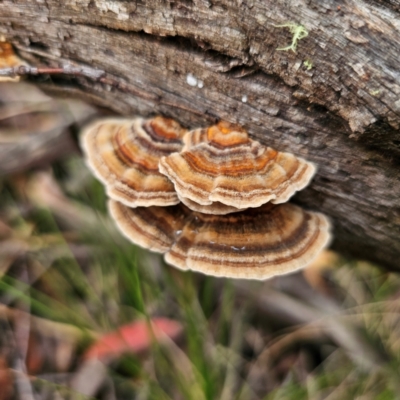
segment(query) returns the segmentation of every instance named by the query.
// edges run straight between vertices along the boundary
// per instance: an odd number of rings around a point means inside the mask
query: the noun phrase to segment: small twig
[[[8,77],[34,75],[32,76],[47,74],[53,75],[58,74],[78,76],[84,76],[89,78],[98,80],[105,75],[104,71],[91,68],[87,67],[74,67],[70,65],[67,65],[63,67],[54,68],[48,67],[34,67],[22,65],[20,66],[12,67],[8,68],[0,69],[0,76],[6,76]]]

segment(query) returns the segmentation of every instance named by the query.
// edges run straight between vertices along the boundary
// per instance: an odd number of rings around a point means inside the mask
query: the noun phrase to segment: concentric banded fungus
[[[184,225],[188,210],[180,205],[165,207],[155,207],[157,206],[130,208],[119,202],[113,200],[109,200],[108,207],[110,214],[123,234],[134,243],[140,246],[158,253],[164,253],[168,251],[176,240],[176,236],[182,229]]]
[[[237,209],[245,209],[251,207],[258,207],[265,203],[270,202],[277,204],[286,202],[295,192],[304,188],[309,182],[315,171],[314,165],[289,153],[278,152],[249,138],[247,132],[242,128],[226,122],[220,122],[219,124],[205,129],[198,129],[187,133],[184,137],[184,147],[181,153],[174,153],[160,159],[160,172],[166,175],[174,184],[179,197],[184,198],[203,206],[201,212],[213,214],[220,214],[227,213],[213,208],[214,203],[218,202]]]
[[[278,205],[266,204],[257,209],[250,209],[239,213],[217,216],[192,212],[182,205],[162,208],[156,207],[134,209],[111,200],[109,206],[112,215],[116,220],[119,228],[133,242],[154,251],[165,253],[165,260],[176,267],[185,270],[190,269],[210,275],[233,278],[262,279],[295,271],[304,267],[328,244],[330,237],[328,220],[320,213],[308,212],[292,204],[284,204]]]
[[[147,120],[141,118],[131,119],[109,119],[97,122],[85,129],[83,136],[82,145],[87,157],[87,163],[97,177],[105,184],[108,195],[112,198],[132,207],[157,205],[162,206],[177,204],[179,201],[173,185],[168,178],[161,174],[158,169],[159,158],[181,150],[182,146],[182,136],[186,131],[175,121],[161,117]]]

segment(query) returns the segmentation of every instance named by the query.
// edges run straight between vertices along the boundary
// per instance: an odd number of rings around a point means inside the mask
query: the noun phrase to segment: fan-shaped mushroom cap
[[[166,175],[173,183],[180,198],[186,198],[203,206],[207,206],[217,202],[239,209],[245,209],[251,207],[258,207],[263,204],[269,202],[276,204],[286,202],[295,192],[304,188],[309,182],[315,171],[314,165],[289,153],[278,152],[249,138],[245,130],[235,125],[223,121],[216,125],[205,129],[198,129],[187,133],[184,137],[184,147],[181,153],[174,153],[160,159],[160,172]]]
[[[223,277],[253,279],[266,279],[270,277],[295,271],[304,267],[328,244],[330,237],[330,225],[326,217],[319,213],[309,212],[289,203],[278,205],[266,204],[259,208],[228,215],[208,215],[192,212],[182,205],[162,208],[156,207],[132,209],[111,200],[110,209],[120,229],[131,241],[154,251],[165,252],[165,261],[182,270],[190,269],[210,275]]]
[[[156,206],[131,208],[117,201],[109,200],[108,207],[111,217],[115,220],[118,227],[125,236],[134,243],[140,246],[158,253],[164,253],[168,251],[176,240],[176,236],[180,233],[184,225],[188,210],[180,205],[165,207],[158,207]]]
[[[108,195],[112,198],[132,207],[157,205],[161,206],[177,204],[179,201],[173,185],[168,178],[159,172],[158,165],[160,157],[182,150],[182,136],[186,132],[175,120],[159,117],[147,120],[141,118],[131,119],[107,119],[94,123],[84,130],[82,138],[82,146],[86,155],[87,163],[99,180],[105,184]]]

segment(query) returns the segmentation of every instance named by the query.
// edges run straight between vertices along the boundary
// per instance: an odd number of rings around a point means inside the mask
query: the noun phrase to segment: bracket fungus
[[[323,214],[306,211],[299,207],[289,203],[277,205],[266,204],[258,208],[227,215],[212,215],[193,212],[183,205],[168,207],[146,207],[130,208],[121,203],[109,200],[109,210],[123,234],[134,243],[154,251],[165,254],[166,262],[183,270],[189,269],[210,275],[222,277],[252,279],[267,279],[277,275],[293,272],[304,267],[315,258],[328,243],[330,238],[330,224]]]
[[[182,136],[186,131],[174,120],[161,117],[146,120],[141,118],[129,119],[107,119],[96,122],[85,129],[82,136],[82,147],[86,156],[87,163],[95,175],[106,187],[108,196],[131,207],[156,205],[165,206],[177,204],[179,200],[173,185],[169,179],[159,172],[158,165],[160,157],[182,150]]]
[[[309,264],[330,241],[330,223],[323,214],[308,211],[287,202],[294,193],[307,185],[316,171],[313,164],[291,154],[277,151],[249,138],[247,132],[241,127],[225,122],[210,127],[188,131],[172,120],[161,117],[151,119],[110,119],[98,122],[85,129],[82,141],[88,164],[98,178],[105,184],[109,198],[109,212],[123,234],[135,244],[164,255],[166,262],[183,270],[189,269],[214,276],[251,279],[264,279],[298,270]]]
[[[166,175],[174,184],[177,193],[182,202],[197,211],[212,214],[224,214],[249,208],[256,208],[268,202],[276,204],[287,202],[294,193],[304,188],[308,184],[315,172],[315,165],[289,153],[279,152],[256,141],[249,138],[247,132],[239,126],[225,122],[221,122],[217,125],[188,132],[183,138],[184,146],[181,152],[177,152],[161,158],[159,166],[160,172]],[[195,202],[198,206],[193,206]]]

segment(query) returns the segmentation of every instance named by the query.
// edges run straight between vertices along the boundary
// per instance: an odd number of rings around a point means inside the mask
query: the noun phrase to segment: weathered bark
[[[100,80],[97,73],[54,81],[63,91],[80,93],[91,101],[125,115],[147,115],[159,113],[174,117],[188,127],[203,126],[221,118],[244,125],[256,139],[280,150],[293,152],[319,164],[318,173],[310,187],[296,196],[296,201],[330,215],[335,225],[335,248],[374,261],[400,271],[400,193],[399,170],[400,140],[400,74],[398,64],[400,49],[399,1],[320,0],[236,0],[117,1],[113,0],[2,0],[0,4],[0,30],[32,65],[57,67],[71,64],[104,70]],[[309,35],[298,42],[297,52],[276,50],[291,43],[292,36],[287,28],[277,26],[289,22],[305,25]],[[200,85],[190,86],[187,79],[190,73],[195,79]]]

